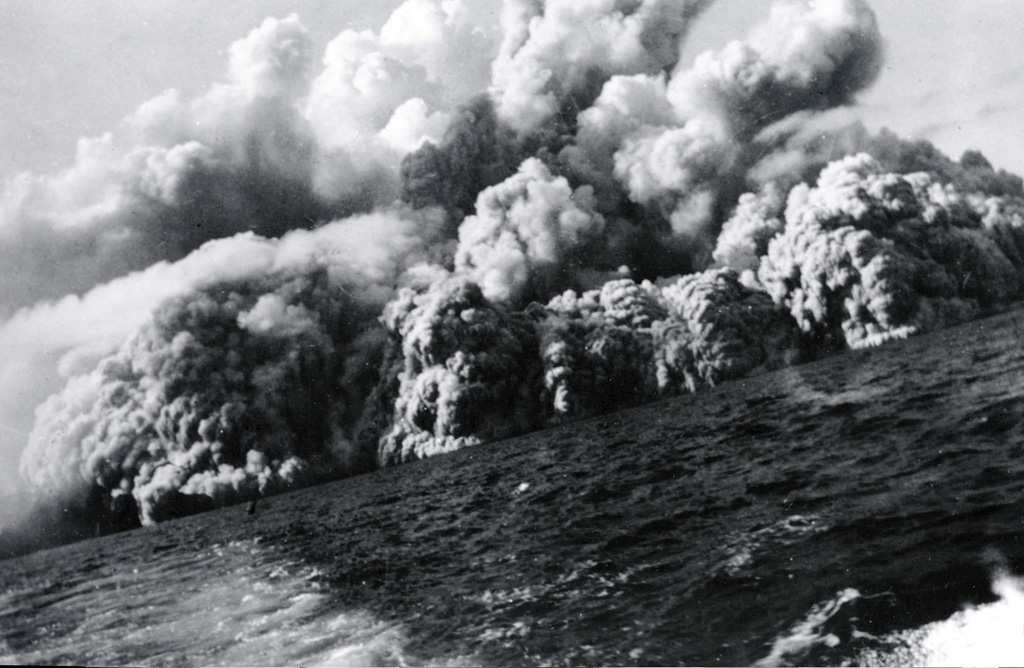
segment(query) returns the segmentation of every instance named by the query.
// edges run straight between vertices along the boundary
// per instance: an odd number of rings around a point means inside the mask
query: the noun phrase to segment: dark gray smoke
[[[682,40],[708,2],[687,0],[506,2],[499,36],[472,28],[461,2],[407,0],[379,33],[342,33],[328,48],[320,74],[310,73],[307,37],[296,17],[268,22],[232,48],[231,79],[192,102],[170,93],[143,106],[119,133],[83,144],[77,163],[64,175],[23,178],[4,193],[2,236],[11,263],[52,262],[52,281],[33,268],[6,289],[0,309],[24,306],[0,326],[0,344],[23,351],[0,367],[0,446],[23,453],[21,469],[34,490],[53,490],[113,528],[133,517],[147,523],[378,466],[404,462],[652,399],[684,393],[831,352],[867,346],[969,319],[1020,298],[1024,273],[1024,183],[973,152],[952,161],[929,144],[833,123],[830,111],[851,105],[880,72],[883,49],[876,18],[864,0],[823,0],[781,4],[743,41],[680,63]],[[450,68],[467,54],[480,54],[462,80]]]

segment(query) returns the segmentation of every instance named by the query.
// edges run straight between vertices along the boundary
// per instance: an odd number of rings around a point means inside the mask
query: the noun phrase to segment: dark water
[[[766,375],[706,392],[268,500],[250,517],[243,506],[0,562],[0,661],[151,665],[468,664],[742,665],[753,664],[1024,664],[1024,507],[1024,314],[1015,312],[953,330]]]

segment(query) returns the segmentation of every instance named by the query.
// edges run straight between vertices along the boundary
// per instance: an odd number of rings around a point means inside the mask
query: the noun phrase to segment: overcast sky
[[[171,87],[191,97],[224,77],[227,47],[258,25],[263,18],[297,12],[312,34],[319,52],[334,35],[347,28],[379,28],[398,1],[365,2],[353,0],[256,0],[198,3],[193,0],[88,0],[2,0],[0,18],[0,178],[25,170],[49,172],[70,162],[78,137],[102,134],[147,99]],[[885,74],[863,98],[861,115],[872,129],[885,125],[906,137],[930,139],[955,158],[968,148],[979,148],[997,165],[1024,174],[1024,52],[1018,43],[1024,19],[1024,2],[1017,0],[888,0],[873,3],[889,48]],[[762,0],[719,0],[701,21],[688,46],[684,58],[742,36],[749,25],[766,15],[769,3]],[[481,17],[497,16],[498,0],[473,0],[474,9]]]

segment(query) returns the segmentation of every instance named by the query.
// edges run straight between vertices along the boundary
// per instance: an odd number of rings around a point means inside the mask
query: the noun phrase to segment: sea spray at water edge
[[[498,28],[474,25],[463,3],[409,0],[377,31],[345,31],[328,45],[319,68],[300,18],[269,19],[231,47],[227,78],[192,100],[172,91],[147,102],[110,134],[82,142],[76,162],[60,175],[18,177],[0,194],[0,237],[13,268],[0,299],[0,343],[21,352],[0,365],[1,449],[20,460],[31,498],[54,492],[65,507],[85,507],[84,516],[136,514],[128,524],[152,522],[386,464],[403,462],[671,395],[685,393],[832,352],[869,346],[973,319],[1019,299],[1024,268],[1024,189],[1021,179],[997,170],[975,151],[953,162],[931,146],[836,123],[830,112],[852,106],[882,71],[882,27],[864,0],[782,2],[743,39],[687,62],[679,57],[690,29],[711,3],[691,1],[505,3]],[[475,53],[461,77],[452,65]],[[47,281],[34,267],[59,266]]]

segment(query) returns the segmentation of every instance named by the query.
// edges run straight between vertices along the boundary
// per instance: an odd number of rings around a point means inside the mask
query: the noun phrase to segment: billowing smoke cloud
[[[769,241],[783,230],[782,213],[785,202],[779,186],[774,182],[769,182],[759,193],[746,193],[740,197],[732,216],[724,223],[713,254],[714,261],[719,265],[730,267],[741,274],[746,285],[756,284],[756,275],[760,265],[760,258],[766,254]]]
[[[1020,267],[1013,264],[983,227],[982,220],[998,203],[960,195],[952,185],[943,186],[922,173],[906,175],[884,174],[878,162],[864,153],[836,162],[824,169],[815,188],[800,184],[789,193],[782,233],[770,241],[757,273],[760,281],[776,301],[787,306],[800,328],[831,345],[860,347],[966,320],[984,309],[1020,297],[1021,285]],[[1019,233],[1020,217],[1013,222],[1004,219],[995,224],[1006,236],[1005,244],[1015,251],[1016,243],[1006,243]]]
[[[398,170],[402,157],[429,139],[437,142],[443,135],[456,105],[486,84],[486,73],[479,64],[457,67],[470,53],[484,61],[495,48],[489,36],[469,21],[462,1],[408,0],[395,11],[378,35],[370,31],[344,31],[327,46],[323,71],[313,82],[304,106],[323,153],[323,166],[317,182],[321,191],[337,194],[355,188],[378,205],[398,195]]]
[[[0,340],[6,349],[19,351],[0,362],[0,457],[7,462],[26,446],[34,408],[49,394],[90,369],[136,331],[163,300],[189,294],[219,280],[245,280],[269,272],[267,241],[238,233],[276,237],[298,228],[316,229],[346,213],[373,208],[381,212],[360,224],[347,225],[341,254],[377,278],[359,283],[381,308],[396,285],[387,252],[350,253],[347,249],[379,242],[378,235],[395,234],[396,249],[407,239],[431,239],[430,259],[444,261],[445,214],[419,213],[402,230],[382,222],[398,187],[401,156],[444,129],[446,104],[453,108],[468,87],[485,87],[490,67],[480,66],[477,81],[448,70],[448,64],[464,49],[483,56],[496,50],[497,40],[471,25],[461,2],[417,0],[403,4],[380,34],[360,33],[367,47],[345,50],[345,44],[364,45],[351,31],[342,34],[328,53],[322,73],[315,75],[310,40],[297,17],[269,20],[231,48],[227,80],[191,101],[171,90],[143,104],[112,133],[80,142],[78,157],[68,170],[51,176],[21,175],[0,192],[0,257],[7,270],[0,281]],[[379,76],[405,57],[409,63],[396,71],[412,73],[382,81]],[[420,31],[403,30],[408,21],[417,21]],[[336,131],[340,126],[355,132],[354,139]],[[64,294],[58,301],[31,303]]]
[[[40,404],[22,463],[22,473],[39,489],[101,488],[115,506],[121,497],[132,498],[145,524],[194,508],[196,498],[218,505],[310,481],[370,467],[374,461],[352,445],[353,430],[362,412],[363,402],[376,383],[384,339],[376,318],[410,264],[430,259],[431,230],[442,230],[440,212],[398,212],[369,214],[269,241],[249,234],[215,242],[189,257],[191,270],[203,274],[192,279],[192,289],[162,303],[125,343],[88,372],[72,375],[64,389]],[[246,258],[241,267],[229,261]],[[144,273],[133,280],[148,283]]]
[[[622,195],[614,174],[616,153],[627,138],[638,135],[644,128],[658,128],[671,127],[678,122],[676,112],[666,95],[666,79],[663,74],[653,75],[615,76],[606,83],[592,106],[579,114],[577,131],[574,144],[562,150],[562,158],[582,180],[593,185],[606,208],[611,208]]]
[[[639,284],[627,279],[610,281],[600,289],[577,295],[572,290],[550,301],[542,328],[544,335],[542,350],[546,389],[551,397],[553,414],[560,418],[604,412],[617,406],[633,404],[706,387],[759,370],[781,366],[785,352],[795,345],[793,326],[764,294],[743,288],[732,270],[710,270],[665,282],[660,287],[647,282]]]
[[[537,393],[535,387],[536,335],[527,319],[487,302],[478,285],[458,278],[435,283],[422,295],[407,289],[385,311],[383,320],[401,356],[397,369],[397,394],[394,399],[392,427],[380,441],[382,463],[394,463],[415,459],[535,428]]]
[[[603,217],[594,210],[593,187],[583,186],[573,191],[564,177],[554,177],[541,161],[531,157],[522,164],[517,174],[499,184],[483,190],[477,199],[476,214],[465,219],[459,229],[459,245],[455,257],[456,271],[479,283],[488,298],[503,302],[522,302],[524,297],[537,298],[556,291],[560,284],[575,283],[573,272],[583,266],[587,258],[601,251],[605,224]]]
[[[669,98],[685,117],[711,117],[725,124],[730,135],[742,141],[749,141],[763,128],[796,112],[812,110],[825,110],[850,103],[856,94],[875,81],[881,67],[881,40],[874,13],[863,0],[812,0],[808,7],[795,2],[775,4],[766,23],[754,29],[744,42],[733,41],[719,53],[709,52],[699,56],[691,69],[674,75],[667,93]]]
[[[195,101],[185,101],[172,90],[140,106],[115,133],[80,141],[74,165],[64,172],[52,177],[19,176],[0,195],[0,247],[5,271],[0,299],[0,313],[45,297],[81,291],[95,284],[164,259],[178,259],[208,240],[250,230],[265,235],[277,235],[292,227],[308,226],[344,203],[323,200],[313,192],[314,140],[309,124],[296,112],[295,103],[308,73],[308,37],[295,16],[281,21],[270,20],[232,47],[228,82],[217,86]]]
[[[680,43],[694,18],[710,4],[710,0],[552,0],[545,2],[530,0],[511,0],[505,3],[502,18],[504,39],[493,65],[493,86],[499,117],[522,134],[531,133],[561,113],[575,113],[590,106],[605,80],[616,74],[652,74],[670,69],[679,59]]]
[[[471,212],[478,193],[512,175],[524,154],[511,129],[500,123],[495,114],[492,101],[485,96],[476,96],[457,110],[440,143],[427,141],[419,150],[407,155],[401,166],[402,181],[400,198],[414,207],[440,206],[449,211],[456,226],[467,213]]]
[[[658,286],[619,278],[580,295],[569,289],[545,306],[535,303],[520,313],[489,300],[477,285],[459,277],[439,282],[423,292],[407,290],[385,310],[384,319],[391,337],[393,366],[384,368],[382,383],[394,395],[384,406],[394,405],[392,419],[377,422],[393,425],[380,441],[381,463],[399,463],[538,428],[557,422],[707,387],[763,369],[781,366],[787,351],[796,344],[795,327],[765,294],[744,288],[732,270],[710,270]]]
[[[672,244],[683,244],[688,255],[705,264],[722,221],[738,195],[749,186],[747,172],[764,157],[767,148],[755,140],[763,129],[792,115],[828,109],[847,104],[876,77],[881,65],[881,39],[873,13],[863,0],[837,1],[776,5],[766,23],[754,30],[745,42],[733,42],[720,52],[704,52],[689,69],[677,68],[665,88],[665,97],[675,116],[674,122],[647,123],[625,134],[614,153],[614,174],[631,200],[657,212],[668,224]],[[608,124],[607,111],[582,120],[589,134]],[[612,103],[611,109],[624,116],[632,115],[630,106]],[[611,102],[618,97],[611,83],[605,87]],[[655,104],[656,116],[668,117],[666,107]],[[646,85],[648,93],[662,82],[649,80]],[[591,148],[588,161],[601,163]],[[627,88],[636,90],[636,81]]]
[[[756,142],[764,153],[747,175],[755,185],[773,182],[787,189],[800,182],[813,182],[828,163],[845,156],[866,152],[876,159],[886,171],[900,174],[927,173],[943,183],[949,183],[966,193],[982,193],[988,196],[1024,198],[1024,180],[1019,176],[995,169],[981,153],[968,150],[959,161],[952,160],[927,141],[905,141],[885,128],[876,134],[870,133],[859,121],[851,120],[850,113],[838,110],[832,113],[814,114],[801,112],[763,131]]]
[[[296,17],[269,21],[232,47],[228,80],[191,102],[171,92],[145,104],[113,134],[82,142],[76,163],[62,175],[18,177],[0,197],[0,257],[11,267],[0,295],[0,345],[22,353],[0,363],[0,449],[24,451],[20,470],[34,489],[77,500],[84,514],[146,523],[377,466],[400,463],[644,401],[689,392],[833,351],[866,346],[968,319],[1020,298],[1024,273],[1024,183],[973,152],[954,162],[929,144],[869,133],[843,111],[879,73],[882,49],[874,14],[863,0],[818,0],[780,4],[745,40],[679,63],[683,37],[708,2],[699,0],[506,0],[499,35],[477,26],[459,0],[407,0],[378,33],[345,31],[328,45],[320,71],[314,71],[309,38]]]
[[[344,31],[327,48],[322,72],[314,77],[310,38],[296,16],[269,20],[231,47],[228,79],[195,100],[186,100],[173,89],[141,105],[115,132],[80,142],[74,165],[56,176],[19,175],[0,195],[0,261],[6,268],[0,293],[0,315],[40,299],[81,292],[97,284],[163,260],[177,260],[207,241],[246,231],[274,237],[296,228],[311,228],[341,216],[390,203],[398,193],[400,160],[428,138],[440,138],[448,122],[450,83],[460,92],[468,80],[455,76],[441,76],[464,48],[483,55],[494,50],[485,34],[468,24],[462,3],[411,0],[400,8],[380,33]],[[483,87],[486,72],[467,84]],[[411,21],[417,22],[417,31],[404,30]]]
[[[345,331],[345,324],[369,319],[337,289],[331,290],[326,272],[287,281],[270,291],[259,285],[225,285],[170,301],[156,312],[152,321],[90,375],[74,378],[65,389],[41,405],[21,471],[37,486],[67,487],[69,482],[96,484],[111,491],[113,502],[122,494],[134,494],[144,524],[164,518],[176,510],[167,495],[205,495],[219,504],[298,483],[315,466],[345,465],[345,436],[334,427],[349,421],[340,417],[350,406],[342,394],[359,388],[342,386],[345,346],[355,334]]]

